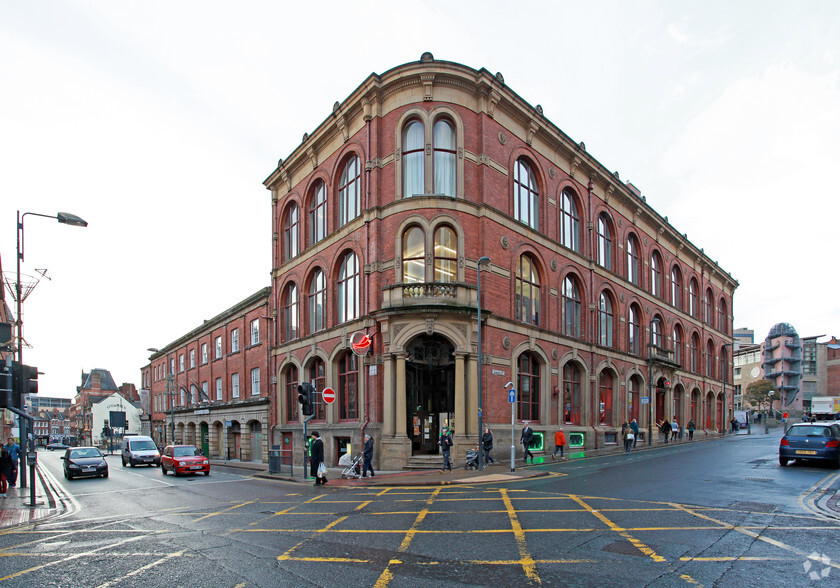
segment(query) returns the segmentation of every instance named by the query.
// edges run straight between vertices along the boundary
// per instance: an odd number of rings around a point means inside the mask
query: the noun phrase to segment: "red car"
[[[196,473],[203,472],[205,476],[210,475],[210,463],[208,459],[202,455],[199,449],[193,445],[169,445],[164,450],[161,456],[161,470],[164,476],[170,471],[175,475],[190,473]]]

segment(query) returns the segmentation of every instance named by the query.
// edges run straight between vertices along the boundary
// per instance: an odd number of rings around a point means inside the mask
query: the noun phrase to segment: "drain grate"
[[[756,502],[742,501],[738,501],[731,504],[729,508],[734,510],[755,512],[770,513],[774,512],[778,507],[778,505]]]
[[[748,481],[765,482],[773,482],[774,480],[770,478],[754,477],[747,477],[744,479]]]

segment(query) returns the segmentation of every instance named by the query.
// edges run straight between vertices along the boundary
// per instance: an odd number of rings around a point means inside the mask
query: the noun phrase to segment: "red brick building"
[[[309,429],[319,429],[332,462],[349,442],[358,450],[363,423],[376,439],[379,467],[395,468],[437,453],[437,436],[445,423],[455,428],[456,457],[478,442],[478,260],[488,256],[481,275],[483,338],[483,419],[494,430],[497,449],[509,446],[511,411],[505,386],[510,381],[518,392],[515,418],[550,436],[562,424],[571,440],[586,450],[615,442],[622,422],[633,417],[647,427],[648,371],[652,371],[654,419],[695,420],[699,428],[721,431],[731,409],[731,388],[723,391],[724,370],[731,384],[732,296],[737,282],[646,203],[640,192],[610,171],[504,83],[503,76],[423,55],[422,59],[369,77],[281,162],[264,183],[272,194],[274,233],[271,313],[277,316],[271,371],[278,376],[274,442],[300,450],[302,439],[296,387],[303,380],[336,390],[337,402],[325,407],[320,399]],[[362,360],[351,352],[348,341],[359,330],[373,338],[373,352]]]
[[[161,447],[173,442],[172,431],[174,421],[174,442],[197,445],[205,455],[217,458],[267,461],[268,441],[267,433],[272,423],[269,407],[271,394],[269,361],[272,318],[269,314],[269,288],[264,288],[149,356],[150,363],[141,369],[142,388],[147,391],[151,415],[148,432]]]

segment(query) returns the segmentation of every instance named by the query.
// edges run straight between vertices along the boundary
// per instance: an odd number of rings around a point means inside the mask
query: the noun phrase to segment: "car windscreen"
[[[70,452],[70,459],[88,458],[101,457],[101,453],[97,449],[93,448],[86,448],[82,449],[75,449]]]
[[[139,440],[135,441],[130,441],[129,443],[131,451],[156,450],[157,448],[154,442],[150,440]]]
[[[199,450],[195,447],[175,447],[174,450],[174,457],[200,456],[201,455]]]
[[[788,436],[801,437],[831,437],[831,432],[828,427],[801,425],[795,425],[790,428],[787,433]]]

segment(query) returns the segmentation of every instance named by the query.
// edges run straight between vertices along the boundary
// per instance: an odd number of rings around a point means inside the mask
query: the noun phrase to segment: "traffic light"
[[[14,381],[11,362],[7,363],[5,360],[0,360],[0,408],[7,408],[12,396],[16,392],[13,388],[13,383]]]
[[[23,396],[27,394],[38,394],[38,371],[37,367],[25,365],[13,362],[11,370],[13,382],[10,408],[14,408],[21,409],[23,405]]]
[[[314,415],[314,387],[309,383],[303,383],[298,386],[298,400],[301,406],[303,415],[306,416]]]

